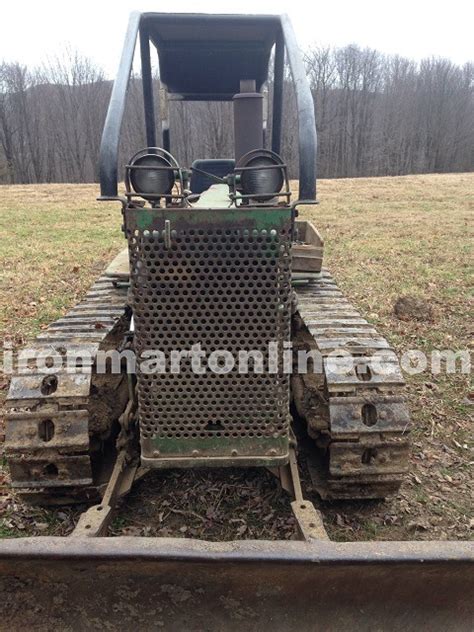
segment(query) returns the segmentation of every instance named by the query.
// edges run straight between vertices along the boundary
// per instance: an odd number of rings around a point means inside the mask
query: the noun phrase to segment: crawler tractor
[[[352,623],[367,629],[421,629],[467,628],[472,609],[473,551],[467,543],[400,542],[334,543],[328,540],[321,514],[303,492],[299,473],[302,465],[313,489],[325,500],[381,499],[397,492],[408,469],[410,422],[398,360],[389,344],[345,298],[328,270],[322,267],[323,242],[315,226],[297,216],[304,204],[316,204],[316,134],[314,102],[288,17],[144,13],[131,16],[104,129],[100,155],[100,200],[120,203],[127,248],[115,258],[79,304],[40,334],[24,356],[55,359],[42,370],[30,360],[12,379],[7,403],[6,450],[13,487],[20,500],[41,505],[88,503],[70,538],[35,538],[1,543],[0,568],[5,583],[19,577],[22,591],[53,612],[58,585],[69,606],[57,611],[58,623],[81,629],[95,615],[117,629],[140,623],[147,629],[159,620],[165,629],[242,629],[243,624],[271,626],[273,630],[343,628]],[[149,469],[252,467],[269,468],[287,492],[298,530],[293,541],[249,541],[214,543],[185,539],[103,538],[119,501]],[[166,114],[175,101],[233,101],[234,155],[211,160],[197,153],[191,165],[180,165],[173,155],[173,133]],[[120,132],[135,47],[139,38],[147,146],[119,167]],[[298,115],[299,195],[292,195],[281,143],[285,54],[292,78]],[[161,140],[156,131],[150,46],[159,51]],[[267,132],[267,102],[263,95],[272,62],[271,134]],[[118,180],[123,177],[126,190],[119,196]]]

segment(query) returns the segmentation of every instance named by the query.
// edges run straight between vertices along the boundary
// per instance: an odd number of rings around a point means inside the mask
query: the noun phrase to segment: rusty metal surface
[[[129,277],[129,253],[128,248],[124,248],[110,263],[107,267],[104,274],[109,277],[123,281],[128,281]]]
[[[302,272],[319,273],[322,267],[324,244],[323,239],[312,222],[305,220],[295,220],[295,239],[292,248],[292,272]]]
[[[116,507],[118,499],[121,495],[126,495],[132,487],[137,469],[137,463],[131,464],[126,462],[126,453],[122,451],[117,458],[110,478],[100,503],[96,505],[92,506],[82,513],[70,537],[86,537],[91,538],[105,535],[108,527],[116,514]]]
[[[147,351],[159,349],[167,360],[166,371],[147,374],[143,371],[138,373],[138,391],[141,443],[143,463],[150,467],[192,467],[198,465],[270,465],[284,462],[288,457],[289,397],[289,379],[282,371],[283,342],[290,340],[291,289],[290,280],[291,209],[173,209],[125,209],[126,232],[131,254],[131,281],[137,357],[142,359]],[[278,372],[240,374],[237,364],[228,372],[219,374],[206,369],[202,374],[196,373],[189,358],[180,360],[180,373],[170,373],[169,359],[173,351],[188,351],[198,342],[207,359],[212,352],[224,349],[237,361],[240,350],[259,350],[267,359],[269,342],[277,345]],[[170,243],[166,244],[166,221],[170,227]]]
[[[298,347],[320,351],[324,369],[323,380],[310,372],[294,382],[294,394],[298,411],[307,423],[311,435],[326,451],[328,466],[325,472],[310,462],[310,471],[315,486],[323,497],[344,499],[384,497],[397,491],[408,468],[410,419],[404,396],[404,382],[396,356],[390,346],[344,297],[327,270],[323,270],[321,278],[296,286],[297,301],[297,314],[294,321],[294,337]],[[343,351],[353,359],[353,367],[346,371],[347,358],[334,358],[334,351]]]
[[[314,505],[310,502],[306,500],[298,498],[291,503],[292,511],[297,521],[298,529],[303,539],[308,541],[311,540],[329,540],[329,537],[324,526],[322,515],[320,511],[315,509]]]
[[[52,454],[45,454],[41,452],[37,456],[34,449],[29,452],[24,451],[25,457],[8,456],[8,462],[13,486],[19,493],[23,489],[29,490],[39,488],[43,489],[70,487],[86,487],[93,484],[90,456],[86,454],[76,454],[70,450],[64,455],[57,451]]]
[[[75,448],[79,451],[87,450],[89,445],[88,436],[88,415],[86,409],[77,411],[49,411],[48,418],[54,425],[54,435],[46,441],[43,441],[42,452],[48,452]],[[10,413],[7,426],[8,448],[11,452],[24,449],[33,449],[38,448],[38,425],[45,421],[45,415],[41,412],[25,412],[21,413]]]
[[[279,631],[359,628],[365,630],[472,630],[474,614],[474,545],[466,542],[375,542],[369,543],[299,542],[265,542],[248,541],[216,543],[182,539],[123,538],[36,538],[2,541],[0,545],[0,612],[4,628],[64,629],[77,630],[105,627],[112,630],[139,629],[191,630],[236,630],[261,628]]]

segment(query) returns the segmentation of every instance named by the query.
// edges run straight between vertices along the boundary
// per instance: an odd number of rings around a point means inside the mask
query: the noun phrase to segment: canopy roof
[[[130,17],[118,70],[113,88],[103,132],[100,153],[100,178],[102,199],[116,199],[118,194],[118,165],[120,138],[128,88],[138,36],[140,44],[146,139],[148,147],[156,147],[157,143],[153,93],[153,82],[150,58],[150,40],[155,44],[159,54],[161,80],[174,98],[192,100],[229,100],[240,91],[240,80],[254,80],[259,91],[268,76],[268,63],[272,48],[275,43],[273,86],[271,147],[274,152],[280,153],[282,121],[284,66],[285,54],[291,71],[298,115],[299,181],[299,199],[304,200],[314,199],[316,194],[316,147],[317,143],[314,102],[294,33],[288,16],[175,14],[133,12]],[[162,141],[164,149],[170,150],[170,128],[162,123]]]
[[[141,29],[146,31],[158,50],[161,82],[166,85],[168,92],[186,100],[227,100],[240,91],[240,79],[255,79],[258,92],[267,78],[270,53],[278,35],[281,31],[281,21],[279,16],[182,14],[146,13],[142,15]]]

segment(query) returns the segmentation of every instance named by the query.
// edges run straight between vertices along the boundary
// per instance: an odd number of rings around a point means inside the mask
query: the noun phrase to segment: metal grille
[[[143,458],[152,460],[157,467],[199,464],[201,458],[210,466],[210,460],[262,464],[280,462],[287,457],[289,418],[289,382],[282,370],[283,342],[290,340],[290,266],[291,222],[289,210],[201,211],[197,213],[185,210],[171,212],[148,210],[126,212],[126,226],[131,256],[131,281],[137,358],[143,362],[145,351],[156,350],[162,352],[166,362],[165,372],[148,374],[143,369],[138,371],[139,415]],[[185,352],[198,342],[205,355],[200,363],[205,372],[196,373],[189,357],[181,357],[179,363],[180,373],[172,373],[171,353]],[[262,352],[264,372],[239,373],[239,352]],[[217,374],[206,368],[210,355],[218,350],[229,352],[235,364],[231,371]],[[268,372],[269,342],[277,354],[276,373]],[[223,357],[216,364],[223,370]],[[169,222],[167,238],[165,221]],[[144,212],[149,214],[144,223]]]

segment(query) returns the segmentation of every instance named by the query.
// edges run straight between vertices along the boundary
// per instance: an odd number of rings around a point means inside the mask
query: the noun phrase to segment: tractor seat
[[[231,159],[200,159],[194,161],[192,165],[192,169],[198,169],[201,171],[192,171],[190,186],[192,193],[196,194],[200,194],[210,188],[210,186],[217,183],[217,181],[199,172],[203,171],[222,178],[233,172],[235,165],[235,160]]]

